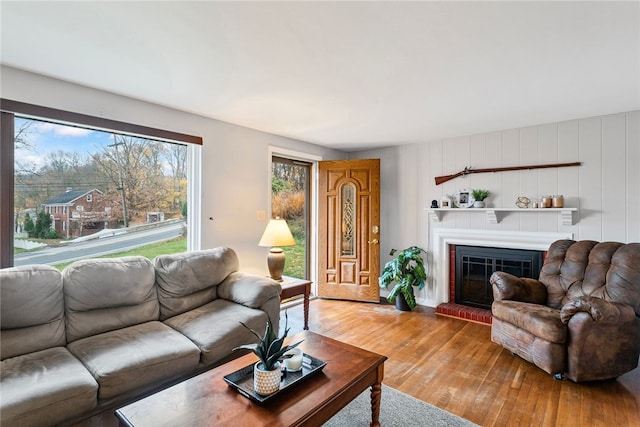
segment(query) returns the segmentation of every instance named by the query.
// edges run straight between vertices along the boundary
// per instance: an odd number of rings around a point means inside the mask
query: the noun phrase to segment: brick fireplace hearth
[[[455,249],[455,245],[449,245],[449,302],[440,304],[436,308],[436,314],[448,317],[457,318],[477,323],[486,324],[490,325],[492,321],[492,315],[490,310],[463,305],[455,303],[455,260],[456,256]]]

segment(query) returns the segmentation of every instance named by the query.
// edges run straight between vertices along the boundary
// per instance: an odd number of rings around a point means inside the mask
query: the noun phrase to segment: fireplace
[[[455,303],[455,284],[453,272],[455,265],[455,259],[451,257],[450,247],[460,245],[496,248],[506,248],[545,251],[556,240],[574,238],[571,232],[530,232],[491,230],[434,228],[430,233],[431,271],[429,285],[425,298],[420,303],[429,306],[436,307],[437,314],[485,323],[491,323],[491,315],[490,310]]]
[[[507,248],[498,248],[478,246],[451,245],[451,249],[455,254],[454,282],[455,286],[455,303],[471,307],[476,307],[490,310],[493,299],[492,287],[489,281],[490,277],[494,271],[505,271],[517,277],[525,277],[537,279],[542,263],[542,251]]]

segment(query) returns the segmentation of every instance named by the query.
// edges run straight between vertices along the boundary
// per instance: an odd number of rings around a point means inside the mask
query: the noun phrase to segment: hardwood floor
[[[569,380],[557,381],[540,369],[505,350],[490,340],[490,326],[435,315],[434,309],[419,306],[414,312],[400,312],[390,305],[384,305],[327,300],[315,300],[310,303],[309,326],[310,330],[387,356],[384,384],[483,426],[640,426],[640,368],[611,381],[576,384]],[[288,309],[290,334],[302,330],[303,320],[302,304]]]

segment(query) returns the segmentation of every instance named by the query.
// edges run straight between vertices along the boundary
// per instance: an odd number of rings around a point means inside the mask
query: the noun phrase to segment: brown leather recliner
[[[544,261],[538,280],[516,277],[504,272],[494,272],[490,280],[493,288],[492,321],[491,340],[558,378],[565,376],[576,382],[615,378],[637,367],[640,354],[640,243],[630,243],[560,240],[551,245]]]

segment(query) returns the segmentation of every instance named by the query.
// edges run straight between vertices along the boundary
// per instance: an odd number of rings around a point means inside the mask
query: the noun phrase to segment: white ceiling
[[[443,138],[640,109],[640,2],[264,2],[129,2],[27,1],[0,2],[1,43],[0,60],[3,64],[268,132],[347,151]]]

